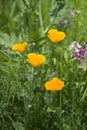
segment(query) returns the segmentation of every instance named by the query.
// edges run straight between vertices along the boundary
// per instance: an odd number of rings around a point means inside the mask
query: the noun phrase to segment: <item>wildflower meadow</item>
[[[85,0],[13,0],[0,0],[0,130],[87,130],[87,1]]]

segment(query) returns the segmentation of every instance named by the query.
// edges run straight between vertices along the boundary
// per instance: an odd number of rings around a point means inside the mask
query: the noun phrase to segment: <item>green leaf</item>
[[[12,122],[13,126],[15,129],[16,130],[25,130],[25,128],[24,128],[22,123],[20,122]]]
[[[11,35],[9,35],[6,33],[0,32],[0,44],[5,46],[6,47],[12,47],[13,44],[17,41],[17,37],[16,37],[15,33],[11,33]]]
[[[47,108],[47,112],[51,113],[50,112],[56,113],[55,112],[57,111],[49,107]]]

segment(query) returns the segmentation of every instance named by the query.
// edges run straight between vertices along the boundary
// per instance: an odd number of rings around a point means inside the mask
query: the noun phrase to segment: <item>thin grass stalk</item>
[[[30,99],[28,100],[30,100],[28,105],[27,116],[25,126],[25,130],[30,130],[32,126],[31,127],[32,122],[31,124],[32,120],[32,116],[31,113],[33,105],[32,107],[32,100],[34,95],[33,91],[34,93],[35,81],[35,69],[36,68],[32,67],[32,79],[31,83],[32,81],[30,88],[31,88],[31,92],[30,90],[31,94],[29,94]]]
[[[41,37],[43,37],[44,29],[43,23],[42,12],[41,7],[42,9],[41,4],[41,0],[39,0],[39,15],[40,27],[41,31],[40,29],[41,33]]]

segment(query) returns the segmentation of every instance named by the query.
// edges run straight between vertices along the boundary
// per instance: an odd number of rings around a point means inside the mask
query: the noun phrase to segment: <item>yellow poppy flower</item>
[[[13,51],[16,51],[22,53],[25,51],[27,43],[25,42],[18,44],[14,44],[12,48]]]
[[[61,90],[62,90],[62,89],[64,86],[64,82],[59,79],[56,77],[55,77],[51,80],[46,82],[45,84],[46,90],[56,91]]]
[[[52,29],[48,31],[48,38],[54,43],[56,43],[63,40],[65,37],[66,36],[64,32],[59,31],[55,29]]]
[[[28,60],[27,58],[28,64],[29,62],[32,66],[37,67],[41,65],[41,64],[45,62],[46,59],[45,58],[43,55],[34,53],[29,53],[28,56]]]

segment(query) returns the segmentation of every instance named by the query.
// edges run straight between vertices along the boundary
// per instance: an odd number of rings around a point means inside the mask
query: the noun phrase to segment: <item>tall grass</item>
[[[18,0],[14,1],[8,0],[10,1],[0,1],[0,15],[1,19],[0,24],[0,82],[0,130],[53,130],[87,130],[87,101],[86,103],[87,95],[87,71],[86,67],[87,63],[86,56],[85,58],[86,62],[85,69],[80,67],[80,63],[74,57],[74,59],[70,57],[71,52],[68,47],[76,40],[81,46],[87,40],[86,37],[87,27],[86,23],[87,19],[87,2],[84,0],[80,1],[76,0],[48,0],[44,1],[40,0],[39,1],[33,0]],[[31,66],[27,61],[27,54],[33,52],[43,54],[46,58],[46,62],[40,66],[36,67]],[[47,81],[52,79],[53,77],[57,77],[63,81],[64,81],[64,88],[60,91],[52,92],[54,91],[47,91],[44,85]],[[66,33],[66,38],[62,41],[57,44],[52,43],[47,36],[49,30],[54,28]],[[24,42],[25,40],[27,43],[27,47],[24,53],[12,51],[13,44],[18,43]],[[10,10],[7,9],[10,8]]]

